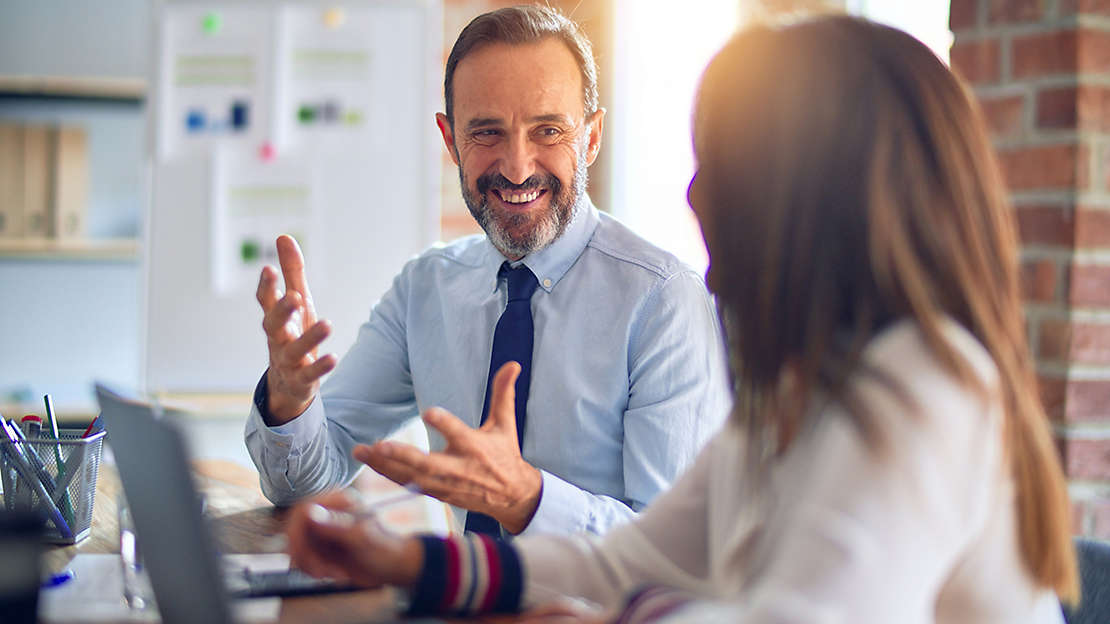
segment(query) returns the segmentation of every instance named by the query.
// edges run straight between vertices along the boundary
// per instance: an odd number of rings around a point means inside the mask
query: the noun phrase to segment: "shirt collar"
[[[518,264],[522,263],[530,269],[537,278],[540,287],[549,293],[579,257],[591,239],[600,221],[597,209],[588,198],[583,198],[571,221],[561,235],[546,247],[523,258]],[[486,238],[485,244],[486,251],[481,262],[482,270],[487,272],[491,280],[491,290],[496,290],[498,283],[498,271],[506,259]]]

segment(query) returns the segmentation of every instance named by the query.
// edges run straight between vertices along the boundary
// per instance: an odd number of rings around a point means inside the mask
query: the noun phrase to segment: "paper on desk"
[[[106,622],[156,622],[160,619],[154,609],[136,612],[130,610],[123,600],[123,582],[119,556],[114,554],[77,554],[67,567],[75,573],[74,579],[60,586],[40,591],[39,622],[49,623]],[[233,601],[232,606],[236,621],[252,622],[275,621],[280,613],[281,598],[259,598]],[[247,566],[257,571],[288,568],[288,556],[283,554],[263,555],[228,555],[224,557],[225,566]]]

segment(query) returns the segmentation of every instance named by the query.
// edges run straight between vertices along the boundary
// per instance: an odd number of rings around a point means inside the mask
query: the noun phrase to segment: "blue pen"
[[[47,580],[43,581],[41,587],[44,589],[48,589],[60,586],[75,578],[75,574],[71,569],[67,569],[60,573],[51,575]]]

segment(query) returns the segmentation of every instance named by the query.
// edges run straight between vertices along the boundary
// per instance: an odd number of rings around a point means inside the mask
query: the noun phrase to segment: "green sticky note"
[[[220,29],[222,25],[222,19],[218,13],[207,13],[202,20],[202,28],[204,32],[211,35],[217,33]]]
[[[240,252],[243,263],[249,263],[255,261],[260,257],[261,249],[257,242],[250,240],[244,240],[241,244]]]

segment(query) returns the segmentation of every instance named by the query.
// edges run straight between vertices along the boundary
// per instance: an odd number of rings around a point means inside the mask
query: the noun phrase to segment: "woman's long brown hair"
[[[847,16],[826,16],[782,26],[755,26],[740,33],[718,53],[704,74],[695,115],[695,143],[699,162],[698,185],[707,194],[699,213],[711,258],[707,281],[718,298],[729,342],[736,395],[733,419],[747,431],[752,452],[780,453],[800,425],[803,411],[784,406],[777,391],[788,362],[803,406],[816,390],[850,404],[845,381],[860,368],[860,353],[868,341],[893,320],[913,318],[938,359],[961,379],[975,379],[969,366],[942,337],[942,319],[952,318],[977,337],[997,366],[1004,409],[1003,448],[1016,488],[1016,511],[1022,557],[1036,582],[1075,603],[1079,589],[1066,486],[1041,403],[1023,324],[1017,269],[1017,240],[1008,201],[980,114],[967,89],[926,46],[900,31]],[[865,433],[867,414],[853,413]]]

